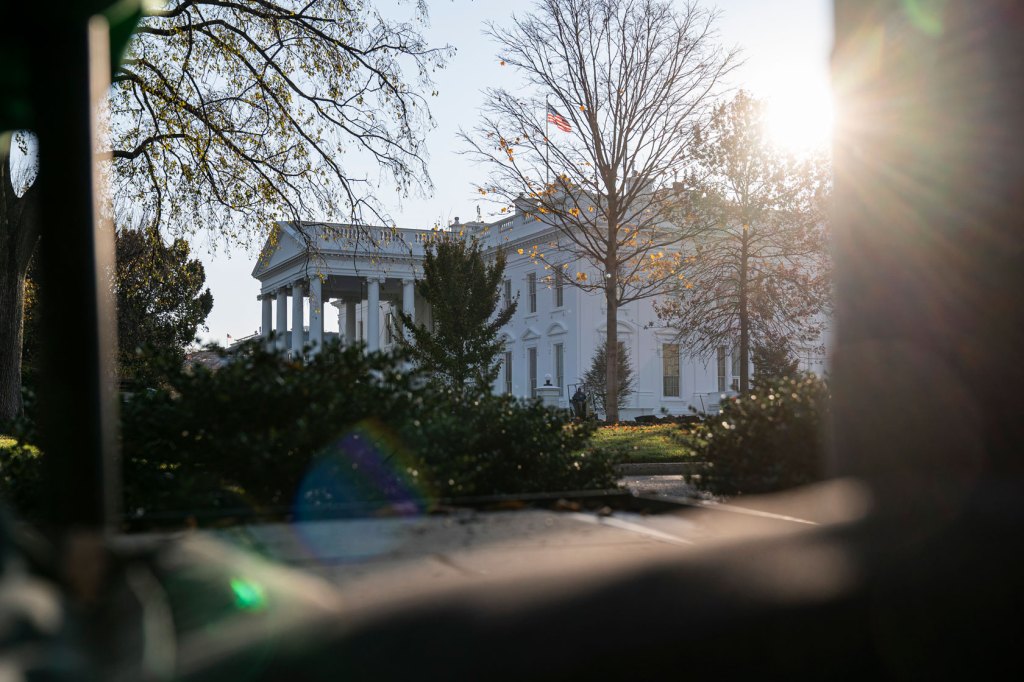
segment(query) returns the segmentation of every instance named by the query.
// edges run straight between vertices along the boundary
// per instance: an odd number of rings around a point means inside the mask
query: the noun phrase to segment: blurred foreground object
[[[834,76],[841,111],[836,146],[837,329],[834,384],[834,471],[859,480],[849,484],[873,501],[866,514],[776,535],[730,532],[734,542],[692,550],[675,546],[632,558],[613,543],[596,549],[588,566],[550,560],[543,547],[511,545],[504,558],[526,558],[524,570],[500,582],[432,592],[348,612],[307,578],[244,572],[248,558],[192,540],[168,543],[145,567],[166,598],[173,628],[150,609],[147,620],[130,607],[107,609],[114,626],[93,620],[96,658],[129,650],[125,633],[142,631],[166,655],[170,632],[181,638],[199,627],[203,653],[149,673],[191,679],[603,679],[682,671],[690,675],[880,679],[1020,676],[1024,566],[1023,410],[1020,352],[1024,345],[1024,68],[1024,11],[1008,0],[951,0],[947,2],[837,0]],[[838,499],[834,483],[766,501],[748,513],[750,527],[767,510],[793,518],[802,510],[826,508]],[[218,621],[220,601],[194,599],[211,585],[240,613],[250,613],[278,593],[286,614],[285,627],[262,628],[258,619]],[[93,383],[72,381],[67,392],[81,407],[95,396]],[[85,600],[91,582],[85,565],[82,580],[68,580],[65,593]],[[150,580],[108,568],[111,585],[138,586]],[[73,328],[87,341],[97,329],[78,317]],[[394,583],[406,589],[417,579],[429,586],[429,572]],[[251,628],[217,630],[220,622],[257,623]],[[267,651],[284,651],[270,666],[259,663]],[[96,497],[64,500],[67,511]],[[48,410],[71,406],[51,394]],[[70,250],[79,261],[94,252]],[[599,518],[621,521],[607,508]],[[77,200],[65,212],[84,210]]]

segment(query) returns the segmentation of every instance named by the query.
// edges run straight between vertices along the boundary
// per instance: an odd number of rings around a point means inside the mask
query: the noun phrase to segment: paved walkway
[[[635,475],[625,476],[620,480],[632,493],[639,495],[665,497],[700,497],[698,490],[687,483],[684,476],[680,474],[670,475]]]

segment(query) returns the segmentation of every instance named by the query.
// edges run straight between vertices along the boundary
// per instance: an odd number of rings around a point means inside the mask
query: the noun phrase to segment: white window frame
[[[506,395],[512,395],[513,391],[513,377],[512,373],[513,365],[513,353],[510,349],[504,352],[504,387]]]
[[[728,380],[726,372],[727,372],[727,349],[724,345],[717,348],[717,389],[720,394],[726,392]]]
[[[663,397],[670,398],[681,398],[681,369],[680,348],[678,343],[662,343],[661,349],[662,361],[662,376],[663,380],[662,393]],[[671,356],[670,349],[674,356],[674,363],[675,365],[674,374],[669,373],[668,361]],[[674,380],[674,392],[672,392],[670,382]]]
[[[527,348],[527,366],[529,386],[529,398],[537,398],[537,377],[538,367],[537,346],[532,346]]]
[[[555,379],[556,385],[560,387],[560,390],[564,392],[564,343],[555,343],[553,346],[553,360]]]

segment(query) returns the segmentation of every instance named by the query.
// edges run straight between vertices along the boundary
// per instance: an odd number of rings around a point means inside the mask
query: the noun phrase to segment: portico
[[[301,356],[305,349],[314,355],[325,343],[324,318],[328,302],[337,310],[342,343],[349,344],[364,341],[369,351],[380,350],[388,345],[388,320],[399,308],[416,320],[429,321],[429,306],[415,294],[415,281],[420,276],[424,242],[430,237],[430,232],[415,230],[358,229],[350,226],[311,224],[278,223],[276,238],[270,239],[252,273],[261,283],[262,335],[269,347]]]

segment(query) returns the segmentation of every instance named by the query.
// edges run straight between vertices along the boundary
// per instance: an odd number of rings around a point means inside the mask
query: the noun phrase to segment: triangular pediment
[[[624,320],[620,319],[617,321],[616,328],[619,334],[632,334],[636,332],[636,326]],[[597,329],[598,334],[602,335],[606,334],[607,328],[607,324],[602,323]]]
[[[531,327],[527,327],[526,331],[520,336],[521,340],[531,340],[540,338],[540,333],[535,328]]]
[[[552,336],[564,334],[568,332],[568,328],[562,323],[558,321],[554,321],[549,327],[547,331],[547,336]]]
[[[252,276],[257,279],[262,279],[261,275],[272,270],[276,266],[304,253],[305,246],[293,231],[292,227],[286,223],[280,222],[275,225],[274,230],[268,237],[260,251],[260,255],[252,272]]]

